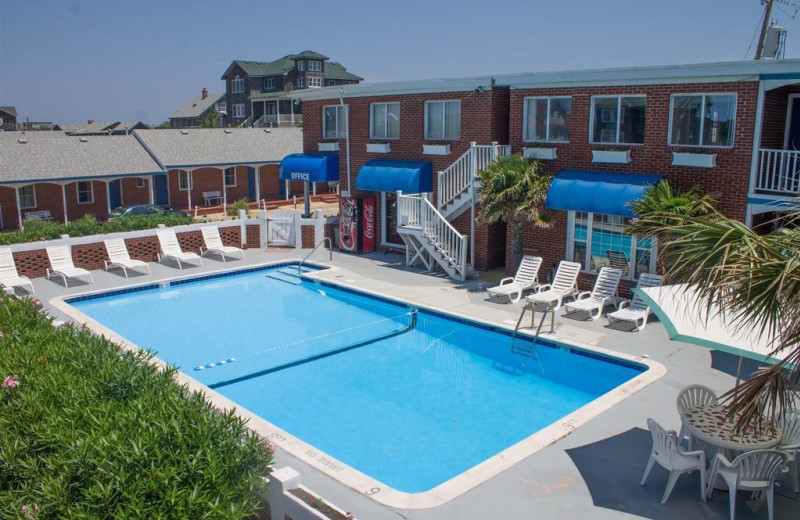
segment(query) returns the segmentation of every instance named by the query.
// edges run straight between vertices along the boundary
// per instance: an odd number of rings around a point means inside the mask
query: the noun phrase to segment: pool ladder
[[[543,312],[542,318],[536,330],[536,332],[530,344],[526,343],[521,344],[517,343],[518,332],[520,328],[521,324],[527,310],[531,310],[531,328],[533,328],[536,311],[534,302],[528,302],[522,309],[512,335],[511,352],[516,354],[525,356],[535,360],[539,360],[536,349],[536,344],[541,332],[542,327],[549,312],[550,316],[550,333],[554,333],[554,321],[555,309],[553,304],[549,303],[547,307]]]

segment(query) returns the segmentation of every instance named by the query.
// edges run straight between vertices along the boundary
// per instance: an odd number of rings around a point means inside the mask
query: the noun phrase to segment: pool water
[[[80,311],[138,345],[156,351],[158,356],[278,427],[353,468],[397,490],[412,493],[428,491],[529,436],[643,372],[644,366],[547,344],[537,346],[538,361],[511,353],[509,334],[443,315],[307,281],[297,285],[269,278],[260,270],[183,284],[71,301]]]

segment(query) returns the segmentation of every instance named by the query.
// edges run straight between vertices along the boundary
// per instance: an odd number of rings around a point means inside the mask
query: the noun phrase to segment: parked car
[[[121,218],[129,216],[139,216],[143,215],[147,216],[154,215],[172,215],[191,216],[187,212],[163,208],[159,206],[150,204],[143,204],[139,205],[123,206],[113,209],[110,214],[100,217],[100,221],[109,221],[117,218]]]

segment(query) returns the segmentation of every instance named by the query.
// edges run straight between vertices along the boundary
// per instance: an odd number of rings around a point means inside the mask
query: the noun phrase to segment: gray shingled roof
[[[268,129],[258,128],[208,129],[172,129],[136,130],[133,134],[159,161],[166,168],[183,168],[218,165],[277,163],[289,154],[302,152],[302,130],[294,127]]]
[[[172,113],[169,119],[184,118],[192,118],[199,117],[223,98],[225,94],[209,93],[206,99],[202,99],[202,94],[199,94],[193,97],[187,102]]]
[[[150,128],[150,126],[140,121],[136,120],[137,121],[125,121],[118,124],[113,128],[113,132],[125,132],[129,133],[136,128],[142,124],[144,128]]]
[[[0,106],[0,111],[7,113],[13,116],[13,117],[17,117],[17,111],[15,107],[13,106]]]
[[[40,131],[32,130],[30,131],[0,132],[0,139],[8,139],[16,141],[20,138],[29,139],[64,138],[69,137],[64,131]]]
[[[32,181],[65,180],[163,173],[162,169],[146,150],[139,143],[134,136],[87,136],[89,137],[42,138],[26,139],[25,144],[13,139],[0,139],[0,183],[24,183]]]
[[[109,122],[96,122],[84,124],[74,124],[62,125],[62,128],[66,133],[74,135],[87,134],[95,134],[107,132],[120,123],[119,121]]]

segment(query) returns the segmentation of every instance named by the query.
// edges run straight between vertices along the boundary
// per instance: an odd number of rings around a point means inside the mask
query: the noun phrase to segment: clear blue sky
[[[157,124],[205,85],[212,92],[223,92],[222,73],[233,59],[270,60],[308,48],[324,54],[372,82],[391,80],[623,66],[738,60],[745,56],[763,9],[758,0],[421,0],[386,1],[316,0],[291,1],[242,0],[215,1],[197,0],[0,0],[0,105],[15,105],[22,117],[68,123],[96,120],[140,120]],[[786,57],[800,57],[800,15],[792,20],[796,8],[780,3],[772,15],[789,30]]]

